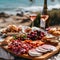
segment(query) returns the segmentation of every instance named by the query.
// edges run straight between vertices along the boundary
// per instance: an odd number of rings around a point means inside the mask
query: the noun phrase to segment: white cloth
[[[5,50],[0,47],[0,58],[2,58],[8,60],[14,60],[14,56],[13,56],[9,53],[5,51]],[[0,36],[0,41],[1,43],[4,39],[3,40]]]
[[[0,47],[0,58],[2,58],[8,60],[14,60],[14,58],[11,54],[7,52],[3,49]]]
[[[45,28],[45,24],[46,24],[44,19],[41,19],[40,22],[40,27],[41,27]]]

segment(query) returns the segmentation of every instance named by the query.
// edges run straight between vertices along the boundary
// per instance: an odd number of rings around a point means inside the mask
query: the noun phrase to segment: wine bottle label
[[[45,20],[42,20],[41,18],[40,23],[40,27],[45,28],[45,24],[46,24]]]

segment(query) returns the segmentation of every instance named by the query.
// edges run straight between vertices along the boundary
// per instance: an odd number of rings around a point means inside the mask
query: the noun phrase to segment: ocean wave
[[[42,11],[43,10],[43,6],[31,6],[29,7],[20,7],[15,10],[18,11],[23,10],[32,11]],[[48,10],[52,10],[54,8],[59,9],[60,8],[60,4],[55,4],[57,5],[50,5],[48,6]]]
[[[42,6],[31,6],[27,7],[20,7],[15,10],[18,11],[25,11],[23,10],[28,11],[38,11],[42,10]]]
[[[52,5],[48,6],[48,10],[52,10],[54,8],[59,9],[60,8],[60,4],[55,4],[57,5]]]
[[[3,11],[1,12],[5,12],[9,14],[14,14],[22,12],[30,11],[35,12],[42,12],[43,10],[43,6],[30,6],[26,7],[20,6],[22,7],[14,8],[0,8],[0,12]],[[50,5],[48,6],[48,10],[52,10],[53,8],[58,9],[60,8],[60,4],[55,4],[57,5]]]

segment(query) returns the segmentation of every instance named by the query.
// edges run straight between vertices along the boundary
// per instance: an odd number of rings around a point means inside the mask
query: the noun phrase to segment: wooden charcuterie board
[[[54,51],[52,51],[41,56],[37,57],[32,57],[27,54],[17,55],[12,52],[13,51],[8,50],[8,47],[7,49],[8,46],[2,46],[2,48],[6,50],[8,52],[16,56],[25,58],[33,60],[46,60],[50,57],[54,55],[59,52],[60,48],[60,44],[59,43],[56,47],[56,50]]]

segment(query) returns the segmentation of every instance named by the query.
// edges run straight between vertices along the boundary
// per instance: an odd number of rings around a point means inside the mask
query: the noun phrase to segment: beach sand
[[[11,24],[12,25],[13,24],[18,26],[21,25],[25,25],[29,26],[31,23],[30,19],[28,18],[30,17],[24,16],[20,17],[22,16],[11,15],[13,16],[9,16],[8,18],[3,18],[5,17],[0,18],[0,29],[4,28]]]

